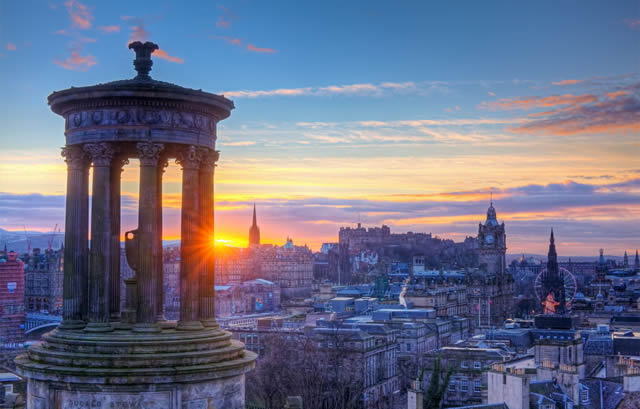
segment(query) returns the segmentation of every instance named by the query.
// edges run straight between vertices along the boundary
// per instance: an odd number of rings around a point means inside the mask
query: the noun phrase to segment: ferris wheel
[[[577,290],[577,283],[574,275],[568,270],[566,268],[560,267],[559,270],[563,275],[564,279],[565,301],[568,303],[572,302],[576,294]],[[547,270],[545,267],[538,275],[537,274],[534,285],[536,297],[540,302],[546,298],[546,294],[543,294],[542,277]]]

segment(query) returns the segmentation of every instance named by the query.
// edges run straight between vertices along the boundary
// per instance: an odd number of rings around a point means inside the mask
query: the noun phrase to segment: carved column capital
[[[141,166],[157,166],[158,162],[160,158],[160,153],[164,148],[164,144],[159,143],[145,142],[140,142],[136,144],[136,146]]]
[[[201,161],[201,170],[213,172],[214,169],[219,158],[219,152],[211,149],[205,148],[199,148],[198,151]]]
[[[197,151],[196,146],[190,145],[178,151],[176,162],[177,164],[181,165],[183,170],[187,169],[196,170],[200,169],[201,157]]]
[[[86,154],[80,145],[69,145],[61,148],[61,156],[64,157],[65,162],[67,163],[68,169],[81,170],[87,167],[88,162]]]
[[[110,143],[104,142],[98,143],[88,143],[83,146],[84,151],[89,154],[94,165],[95,166],[103,166],[105,167],[110,166],[116,150]]]

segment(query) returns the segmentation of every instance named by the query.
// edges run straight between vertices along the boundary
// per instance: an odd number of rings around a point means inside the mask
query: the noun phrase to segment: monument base
[[[216,328],[197,331],[178,331],[172,328],[156,333],[142,333],[117,328],[111,333],[88,333],[81,330],[55,330],[43,336],[44,342],[33,346],[26,353],[16,359],[18,370],[27,380],[27,407],[35,409],[115,409],[209,409],[213,408],[244,409],[245,373],[253,368],[256,355],[243,349],[243,343],[231,340],[230,333]]]

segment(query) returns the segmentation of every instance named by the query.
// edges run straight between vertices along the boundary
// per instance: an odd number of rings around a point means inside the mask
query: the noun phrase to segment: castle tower
[[[506,262],[505,258],[506,252],[506,236],[504,223],[499,224],[497,220],[496,210],[493,206],[492,200],[488,209],[485,224],[479,224],[478,242],[479,246],[478,251],[480,266],[485,268],[487,273],[502,275],[506,270]]]
[[[250,228],[249,233],[249,246],[259,246],[260,244],[260,232],[259,228],[257,224],[256,207],[254,202],[253,212],[253,216],[252,225]]]

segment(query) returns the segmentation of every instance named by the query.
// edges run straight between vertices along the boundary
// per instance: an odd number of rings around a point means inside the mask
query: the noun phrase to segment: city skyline
[[[0,84],[9,97],[0,101],[3,124],[0,133],[5,148],[0,154],[0,227],[11,230],[33,229],[47,231],[64,221],[65,165],[59,154],[63,124],[46,106],[46,96],[54,90],[132,77],[131,56],[124,46],[129,40],[152,40],[162,47],[154,56],[153,78],[224,94],[235,102],[234,114],[220,126],[218,144],[221,155],[216,177],[216,228],[218,238],[239,246],[247,243],[253,202],[257,203],[262,242],[282,243],[287,235],[317,251],[323,241],[336,241],[338,228],[360,222],[367,226],[389,225],[394,232],[428,232],[458,241],[476,234],[492,193],[499,220],[506,223],[508,253],[545,253],[550,227],[556,229],[558,254],[595,256],[601,246],[611,255],[634,251],[640,240],[635,224],[640,218],[640,78],[638,74],[640,21],[636,2],[622,2],[614,9],[600,3],[521,5],[470,5],[466,10],[440,5],[389,6],[385,3],[368,3],[365,11],[353,5],[296,5],[282,2],[274,7],[250,3],[192,3],[188,9],[166,3],[151,11],[145,5],[70,1],[35,4],[3,3],[1,16]],[[180,210],[180,167],[172,162],[164,178],[165,239],[178,237]],[[132,160],[123,173],[123,231],[134,227],[137,219],[137,162]],[[529,25],[518,24],[525,14]]]

